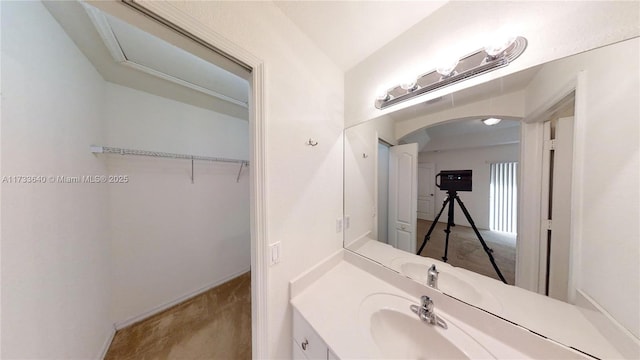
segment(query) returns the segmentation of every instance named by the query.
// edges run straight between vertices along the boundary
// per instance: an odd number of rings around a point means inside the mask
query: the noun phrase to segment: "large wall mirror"
[[[640,333],[640,233],[638,225],[639,172],[640,74],[638,61],[640,40],[636,38],[533,67],[480,85],[405,108],[345,129],[344,159],[345,216],[348,220],[343,246],[415,280],[426,283],[429,268],[434,264],[439,272],[438,290],[520,325],[542,335],[596,357],[637,356]],[[436,176],[444,171],[471,170],[471,191],[464,186],[453,193],[437,187],[454,186],[455,177]],[[618,331],[617,341],[605,341],[595,336]],[[489,117],[501,120],[495,125],[484,124]],[[584,323],[594,328],[587,332]]]

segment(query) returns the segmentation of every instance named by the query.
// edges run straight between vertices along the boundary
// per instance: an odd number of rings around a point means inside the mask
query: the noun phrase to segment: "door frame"
[[[387,210],[382,217],[380,209],[381,201],[380,196],[380,175],[379,177],[381,163],[380,158],[380,146],[383,145],[387,147],[387,150],[390,154],[390,150],[393,145],[379,137],[378,131],[375,134],[377,141],[377,145],[375,153],[374,165],[376,173],[374,177],[375,200],[374,205],[375,209],[374,222],[374,229],[373,234],[377,240],[384,243],[388,243],[388,231],[384,235],[384,241],[381,241],[381,237],[379,225],[383,218],[387,225],[386,229],[388,229],[388,191],[389,189],[388,184],[389,176],[388,172],[389,164],[389,159],[387,156],[387,168],[386,166],[387,174],[387,181],[386,191],[387,197],[386,201],[387,205]]]
[[[268,340],[267,336],[268,314],[267,292],[268,284],[268,269],[267,254],[268,246],[266,212],[266,151],[265,116],[265,67],[263,61],[248,51],[225,38],[191,16],[180,11],[168,2],[99,1],[89,0],[88,3],[112,15],[127,21],[158,37],[163,38],[162,32],[170,31],[180,33],[215,52],[212,48],[251,68],[249,110],[250,148],[250,165],[249,169],[250,187],[250,223],[251,245],[251,300],[252,334],[252,359],[268,359]],[[149,29],[150,22],[156,24],[156,30]],[[162,29],[157,29],[157,23],[163,24]]]
[[[580,260],[580,244],[583,214],[582,209],[583,187],[579,180],[583,173],[585,158],[584,146],[585,141],[586,77],[585,71],[580,71],[565,84],[558,87],[556,92],[549,95],[546,101],[522,120],[521,132],[520,155],[521,170],[518,174],[518,240],[516,246],[516,286],[535,292],[539,292],[540,278],[540,248],[541,230],[543,221],[541,207],[543,163],[543,122],[551,117],[571,100],[575,100],[573,141],[572,186],[570,237],[570,263],[568,289],[568,301],[572,304],[578,291]]]

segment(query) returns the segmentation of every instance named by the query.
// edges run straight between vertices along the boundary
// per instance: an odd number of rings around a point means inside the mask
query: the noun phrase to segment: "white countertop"
[[[497,280],[460,268],[455,267],[435,259],[410,254],[374,240],[360,241],[355,251],[362,255],[396,271],[400,271],[399,266],[404,260],[427,265],[435,264],[440,271],[449,271],[477,286],[482,292],[499,301],[499,307],[489,302],[482,304],[475,303],[453,294],[449,294],[469,303],[561,343],[601,358],[625,358],[620,352],[587,317],[589,310],[514,286],[505,284]]]
[[[498,358],[585,358],[583,354],[536,335],[523,328],[500,319],[427,287],[351,252],[345,251],[339,259],[334,258],[324,265],[311,270],[310,273],[292,282],[292,296],[291,303],[318,333],[335,354],[342,359],[363,358],[384,358],[372,339],[368,330],[358,327],[358,311],[363,300],[369,295],[375,293],[389,293],[415,300],[417,305],[420,295],[428,295],[433,299],[436,308],[446,312],[448,318],[454,320],[456,325],[470,335]]]

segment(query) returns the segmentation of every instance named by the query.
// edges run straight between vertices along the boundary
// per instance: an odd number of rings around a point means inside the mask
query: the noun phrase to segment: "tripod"
[[[430,236],[434,229],[447,204],[449,204],[448,211],[448,217],[447,226],[444,232],[446,233],[445,244],[445,252],[442,260],[447,263],[447,258],[450,230],[451,226],[455,226],[454,221],[454,199],[457,201],[470,225],[473,229],[492,265],[500,279],[506,284],[507,282],[498,267],[492,255],[493,250],[487,246],[471,217],[468,211],[459,197],[456,190],[447,190],[447,196],[440,211],[431,225],[416,255],[420,255],[430,237]]]

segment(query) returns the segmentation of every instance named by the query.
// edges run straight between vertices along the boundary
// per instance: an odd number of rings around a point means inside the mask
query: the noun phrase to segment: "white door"
[[[542,226],[540,266],[540,292],[554,298],[564,301],[568,301],[568,295],[570,259],[570,243],[571,189],[573,149],[573,117],[567,117],[544,123],[545,153],[543,160],[543,185],[542,220],[547,219]]]
[[[432,163],[418,163],[418,191],[417,214],[417,219],[429,220],[433,220],[435,215],[435,195],[434,197],[435,189],[434,179],[435,171],[435,165]]]
[[[389,160],[389,235],[388,237],[389,244],[396,248],[412,253],[416,253],[417,199],[417,171],[418,143],[409,144],[390,147]]]

